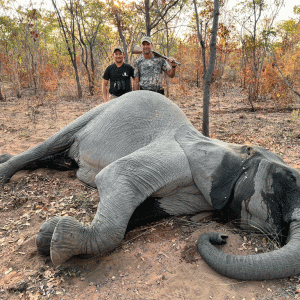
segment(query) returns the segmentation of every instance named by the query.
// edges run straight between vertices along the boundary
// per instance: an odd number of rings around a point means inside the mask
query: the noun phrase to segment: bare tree
[[[158,26],[160,22],[164,19],[166,20],[166,17],[169,11],[179,5],[182,7],[184,1],[180,0],[164,1],[160,1],[152,0],[154,1],[147,0],[143,0],[135,4],[137,8],[145,17],[146,34],[147,36],[151,36],[151,32],[154,28]],[[174,14],[173,17],[171,14],[170,19],[174,18]]]
[[[205,136],[209,136],[209,116],[210,94],[210,90],[215,63],[216,54],[217,34],[218,29],[219,7],[219,0],[214,0],[213,16],[213,20],[211,34],[210,46],[209,61],[207,69],[206,70],[205,47],[205,39],[203,39],[202,32],[200,27],[202,26],[202,21],[199,25],[199,17],[198,13],[196,0],[193,0],[194,4],[197,26],[197,30],[199,42],[201,46],[202,52],[203,63],[204,75],[204,84],[203,107],[203,115],[202,132]],[[207,31],[208,22],[206,23],[205,28],[205,35]]]
[[[181,13],[185,3],[184,1],[181,1],[178,5],[176,10],[169,10],[169,12],[168,13],[163,15],[161,10],[157,10],[157,13],[160,15],[162,23],[159,27],[158,25],[157,28],[156,32],[154,32],[154,35],[157,35],[159,32],[159,43],[162,49],[161,50],[168,58],[170,55],[170,51],[175,42],[176,36],[175,30],[177,29],[178,22],[180,18],[180,13]],[[169,87],[170,79],[165,73],[166,87],[166,95],[168,98],[169,94]]]
[[[76,30],[75,24],[76,24],[74,4],[74,0],[69,0],[69,4],[65,1],[66,8],[70,14],[70,18],[68,23],[62,15],[57,5],[56,0],[52,0],[52,3],[54,7],[56,12],[59,25],[63,33],[69,55],[74,69],[76,78],[77,88],[78,97],[81,99],[83,94],[82,95],[82,90],[80,82],[77,63],[76,59],[77,55],[77,49],[76,45],[77,43],[75,30]]]
[[[96,11],[98,12],[92,17],[92,22],[87,21],[91,18],[90,11],[87,11],[87,15],[85,12],[87,10],[87,6],[81,6],[80,1],[76,1],[74,6],[76,7],[74,12],[77,24],[79,38],[78,42],[81,48],[81,54],[82,62],[85,67],[87,73],[89,84],[89,91],[91,95],[94,95],[95,77],[96,72],[95,70],[94,49],[96,45],[98,30],[103,21],[101,15],[101,11]],[[99,5],[99,10],[102,8]]]
[[[122,18],[120,14],[120,10],[114,5],[114,0],[112,0],[112,10],[115,18],[115,22],[118,30],[119,36],[123,45],[125,56],[125,62],[128,63],[128,53],[126,40],[123,32],[122,25]]]
[[[199,15],[197,7],[197,3],[196,0],[193,0],[195,13],[196,22],[197,34],[198,39],[201,49],[202,58],[203,70],[203,74],[207,73],[206,72],[206,44],[205,44],[207,37],[207,31],[210,20],[199,20]]]

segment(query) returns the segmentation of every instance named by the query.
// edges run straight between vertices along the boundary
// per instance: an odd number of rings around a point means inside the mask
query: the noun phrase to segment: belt
[[[165,90],[163,88],[155,89],[148,89],[140,87],[140,90],[145,90],[157,92]]]

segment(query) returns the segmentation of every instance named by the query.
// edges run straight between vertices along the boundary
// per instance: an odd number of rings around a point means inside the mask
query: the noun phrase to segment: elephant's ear
[[[221,209],[227,204],[233,191],[235,183],[243,172],[245,171],[244,163],[248,157],[247,148],[244,146],[240,146],[232,144],[228,144],[223,142],[205,137],[201,134],[192,126],[183,125],[176,133],[175,138],[185,153],[189,163],[193,178],[195,183],[206,199],[214,208]]]

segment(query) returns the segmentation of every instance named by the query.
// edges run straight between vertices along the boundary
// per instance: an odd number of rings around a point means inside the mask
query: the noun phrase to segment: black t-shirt
[[[110,80],[110,86],[109,93],[116,96],[120,96],[126,93],[131,91],[132,89],[130,77],[134,77],[134,70],[132,66],[128,64],[123,63],[122,67],[117,67],[115,63],[109,66],[108,66],[104,73],[103,78],[103,79],[108,80]]]

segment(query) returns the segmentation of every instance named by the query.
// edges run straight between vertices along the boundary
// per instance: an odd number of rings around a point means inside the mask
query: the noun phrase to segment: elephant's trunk
[[[272,252],[253,255],[229,255],[221,251],[211,244],[224,244],[226,236],[215,233],[211,233],[200,236],[197,244],[199,252],[204,260],[211,267],[216,271],[221,274],[228,277],[240,280],[265,280],[283,278],[300,274],[300,222],[293,221],[290,226],[290,240],[285,246],[278,250]]]

